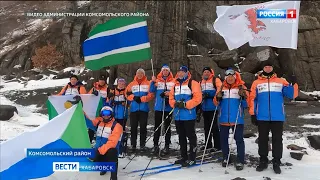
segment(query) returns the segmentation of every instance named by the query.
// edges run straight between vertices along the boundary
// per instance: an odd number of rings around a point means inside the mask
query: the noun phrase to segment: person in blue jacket
[[[213,69],[209,67],[204,67],[203,70],[202,81],[200,81],[201,88],[202,92],[202,103],[199,105],[201,109],[204,122],[205,140],[206,143],[208,139],[207,149],[209,149],[213,148],[212,141],[213,138],[214,140],[214,146],[215,150],[221,150],[220,140],[220,136],[218,124],[218,113],[215,113],[216,107],[213,101],[213,99],[217,91],[217,90],[221,88],[222,84],[221,80],[219,78],[215,77]],[[210,135],[209,134],[209,133],[211,126],[213,120],[213,123]]]
[[[137,143],[138,125],[140,125],[140,152],[144,152],[147,150],[145,146],[146,145],[147,131],[147,125],[149,109],[149,103],[153,98],[153,93],[150,92],[150,82],[147,78],[143,69],[139,68],[136,72],[136,76],[135,76],[133,81],[128,85],[125,92],[127,100],[131,101],[130,102],[130,114],[131,136],[131,152],[135,152]]]
[[[164,119],[163,128],[165,130],[169,129],[168,130],[165,136],[165,147],[161,153],[165,155],[169,153],[169,148],[171,141],[171,132],[170,125],[172,117],[173,116],[170,116],[166,119],[165,119],[169,114],[172,109],[172,108],[169,103],[169,93],[174,84],[174,79],[172,74],[168,65],[163,65],[162,69],[161,67],[161,72],[155,78],[153,75],[152,80],[150,86],[150,92],[155,93],[155,103],[154,107],[155,113],[155,119],[154,130],[159,129],[154,133],[154,137],[153,140],[154,144],[153,153],[158,153],[159,151],[159,140],[161,128],[162,127],[158,128],[162,122]]]
[[[121,141],[120,152],[121,155],[125,155],[122,153],[126,153],[127,145],[127,137],[126,126],[128,115],[128,109],[130,102],[126,100],[125,93],[126,83],[125,79],[121,78],[117,78],[117,86],[113,89],[111,89],[106,101],[113,108],[114,112],[114,117],[117,122],[123,127],[123,133]]]
[[[273,70],[273,63],[269,61],[265,61],[262,63],[263,69],[262,73],[258,77],[258,79],[254,81],[251,87],[250,97],[249,112],[251,116],[251,120],[254,125],[258,126],[258,132],[259,134],[258,141],[260,160],[259,164],[256,169],[256,171],[260,172],[268,168],[268,157],[269,147],[268,149],[269,135],[270,130],[272,134],[272,143],[273,169],[276,174],[282,173],[280,167],[283,150],[282,136],[283,132],[283,124],[285,120],[284,97],[291,99],[295,99],[298,95],[298,86],[294,75],[289,78],[288,77],[288,81],[282,78],[278,78],[276,74]]]
[[[249,97],[249,93],[244,89],[247,89],[244,84],[246,84],[241,79],[240,74],[232,69],[227,69],[225,72],[225,79],[222,84],[223,88],[218,91],[214,99],[215,104],[218,106],[219,110],[219,117],[218,115],[220,126],[220,139],[223,156],[222,166],[225,167],[229,164],[228,161],[230,162],[229,150],[229,132],[231,128],[234,132],[234,137],[237,147],[237,160],[235,164],[236,170],[242,170],[244,166],[245,162],[245,147],[243,135],[244,129],[244,109],[248,107],[247,97]]]
[[[178,71],[176,76],[175,83],[174,87],[170,89],[169,98],[169,103],[172,108],[174,108],[173,115],[175,122],[176,127],[179,138],[180,149],[181,155],[181,159],[176,160],[174,164],[179,164],[183,167],[193,166],[196,162],[197,142],[197,137],[195,132],[196,112],[196,107],[201,103],[202,99],[202,95],[200,85],[199,83],[191,79],[191,74],[186,66],[181,66]],[[187,137],[190,145],[189,148],[189,156],[187,150]]]

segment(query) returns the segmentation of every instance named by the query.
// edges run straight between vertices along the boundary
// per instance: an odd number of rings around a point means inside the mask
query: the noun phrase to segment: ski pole
[[[142,179],[151,162],[154,158],[154,155],[152,155],[150,160],[142,175],[141,176],[140,180]],[[168,127],[167,128],[165,133],[164,136],[166,135],[171,125],[173,118],[172,119]],[[158,146],[160,146],[161,142],[160,143],[159,141]],[[160,150],[159,151],[160,153]]]
[[[163,97],[163,106],[162,119],[162,123],[160,124],[162,124],[161,128],[160,137],[160,143],[161,141],[163,138],[162,139],[163,134],[163,130],[164,126],[163,127],[164,119],[165,105],[165,100]],[[159,149],[159,154],[158,154],[160,158],[160,147]]]
[[[210,138],[209,139],[212,129],[214,123],[217,110],[218,106],[218,104],[215,109],[213,117],[209,131],[207,140],[206,142],[204,151],[202,157],[200,165],[199,172],[203,172],[201,169],[205,154],[208,143]]]
[[[122,126],[125,131],[126,131],[126,126],[125,128],[126,125],[126,121],[125,123],[126,119],[125,116],[126,118],[127,104],[127,100],[126,98],[124,109],[123,119]],[[121,143],[123,147],[122,148],[122,154],[125,155],[126,153],[126,147],[124,147],[124,142]],[[127,134],[128,133],[124,132],[125,136],[123,140],[127,139]]]
[[[240,97],[240,101],[239,105],[236,119],[235,123],[235,127],[234,128],[232,137],[231,142],[229,146],[229,152],[226,166],[225,173],[225,174],[229,174],[229,172],[227,170],[230,158],[231,152],[231,148],[235,135],[237,124],[238,119],[239,117],[241,105],[242,97]]]
[[[203,151],[202,159],[200,165],[199,172],[203,172],[201,169],[203,161],[205,154],[209,139],[212,129],[215,119],[216,114],[218,107],[220,104],[220,102],[219,102],[215,109],[213,117],[209,131],[207,140],[205,146],[204,153]],[[220,92],[222,92],[223,86],[224,85],[221,85],[219,93]]]
[[[153,136],[158,129],[160,128],[163,123],[161,123],[156,129],[149,137],[146,141],[146,143],[152,138],[150,137],[154,137]],[[138,154],[135,154],[130,160],[127,164],[123,169],[125,169],[132,161],[136,156]],[[174,109],[172,109],[166,118],[166,119],[172,114]]]

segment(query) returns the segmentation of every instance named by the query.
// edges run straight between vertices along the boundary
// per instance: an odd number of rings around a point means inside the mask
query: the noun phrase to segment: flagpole
[[[154,73],[153,60],[151,58],[151,63],[153,76],[155,76]]]

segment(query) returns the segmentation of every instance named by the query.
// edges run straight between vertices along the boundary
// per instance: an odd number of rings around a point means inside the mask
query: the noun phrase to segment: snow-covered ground
[[[237,171],[230,165],[228,169],[229,174],[225,174],[225,169],[219,163],[205,164],[202,167],[203,173],[198,172],[199,167],[196,167],[158,174],[144,177],[143,179],[150,180],[165,180],[169,179],[180,180],[192,180],[196,179],[207,180],[211,179],[228,180],[240,177],[249,180],[264,180],[266,176],[274,180],[320,180],[320,152],[311,148],[306,138],[307,135],[315,134],[320,135],[320,132],[306,132],[302,134],[286,132],[283,134],[284,150],[282,162],[287,162],[293,164],[293,166],[282,166],[283,173],[279,175],[274,174],[271,165],[265,172],[256,172],[254,167],[245,167],[243,171]],[[18,105],[1,95],[1,93],[13,90],[32,90],[65,85],[69,79],[54,80],[49,78],[45,81],[29,81],[26,86],[16,82],[3,83],[4,81],[0,79],[1,85],[4,86],[0,90],[0,104],[5,104],[17,106],[18,113],[8,121],[0,121],[1,130],[0,135],[2,141],[8,140],[26,131],[30,130],[36,126],[46,123],[48,117],[34,112],[37,110],[36,106],[24,106]],[[140,179],[139,173],[127,173],[133,170],[142,169],[146,167],[150,159],[146,157],[136,157],[125,170],[121,169],[129,162],[128,158],[119,159],[119,180],[135,180]],[[109,175],[100,176],[98,172],[76,173],[56,173],[48,177],[40,179],[53,180],[74,180],[109,179]],[[291,151],[286,148],[288,144],[295,144],[306,148],[307,155],[304,155],[301,161],[293,159],[289,156]],[[256,137],[245,139],[246,153],[258,157],[258,145],[255,143]],[[149,167],[168,164],[168,160],[159,160],[155,159],[151,163]],[[172,138],[172,148],[177,149],[178,138],[176,134]],[[319,119],[320,114],[305,115],[303,118]],[[197,133],[198,141],[203,141],[203,133]],[[313,125],[305,125],[303,127],[310,128],[320,128]],[[153,142],[152,137],[146,146],[152,147]],[[272,156],[270,151],[269,158],[271,159]],[[236,149],[234,144],[232,149]],[[147,127],[153,129],[150,125]]]
[[[320,119],[320,114],[307,114],[299,116],[299,118],[308,119]]]
[[[28,131],[37,126],[44,124],[48,121],[48,117],[39,113],[35,113],[33,112],[37,110],[36,106],[24,106],[18,105],[13,102],[9,101],[8,99],[1,95],[0,96],[0,104],[10,105],[14,105],[17,109],[19,114],[15,114],[9,121],[0,121],[1,130],[0,133],[0,137],[1,141],[4,141],[12,138],[26,131]]]

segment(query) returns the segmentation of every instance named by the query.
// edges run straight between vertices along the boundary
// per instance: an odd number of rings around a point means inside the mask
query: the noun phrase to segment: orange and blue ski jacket
[[[290,85],[285,79],[279,78],[275,74],[269,78],[261,74],[258,79],[254,81],[251,88],[249,110],[250,115],[256,115],[257,120],[264,121],[285,121],[284,96],[290,99],[295,99],[298,95],[298,84]]]
[[[86,94],[86,90],[83,84],[79,81],[74,85],[73,86],[70,82],[65,86],[64,86],[58,95],[73,95]]]
[[[106,106],[107,104],[108,87],[108,85],[106,84],[103,86],[102,86],[98,83],[100,82],[96,82],[93,84],[93,88],[91,88],[91,89],[88,93],[88,94],[92,94],[94,88],[97,92],[98,90],[98,93],[101,97],[103,102],[103,106]]]
[[[241,86],[244,89],[246,89],[245,83],[241,78],[240,74],[236,71],[236,79],[235,83],[231,85],[226,82],[226,80],[223,81],[222,86],[223,95],[222,100],[218,103],[215,95],[214,101],[215,105],[218,105],[218,118],[219,122],[221,125],[230,126],[234,125],[237,120],[237,124],[244,124],[244,109],[249,107],[248,106],[248,98],[247,100],[243,99],[240,99],[240,97],[238,93]],[[246,90],[247,97],[249,97],[249,94]],[[221,91],[219,88],[217,93]]]
[[[161,71],[157,76],[157,78],[156,82],[154,82],[152,81],[150,85],[150,92],[155,93],[155,98],[156,96],[154,110],[157,111],[163,111],[164,108],[164,111],[169,112],[173,109],[172,108],[168,103],[163,109],[163,104],[165,99],[160,96],[161,93],[166,92],[170,92],[171,89],[174,85],[174,79],[172,73],[170,72],[169,76],[165,79],[164,80],[163,76]]]
[[[153,99],[153,93],[152,93],[149,91],[150,87],[150,81],[148,81],[146,76],[139,80],[136,75],[134,79],[126,88],[125,94],[127,98],[130,102],[130,112],[135,112],[140,111],[149,112],[149,107],[148,102]],[[139,96],[141,99],[141,103],[136,103],[138,102],[134,101],[134,96]],[[132,94],[128,96],[127,92],[132,92]]]
[[[201,87],[202,93],[208,93],[210,98],[208,99],[203,99],[202,102],[202,111],[214,111],[216,108],[215,104],[213,103],[213,99],[216,93],[221,87],[222,83],[220,79],[219,78],[215,78],[215,80],[216,88],[215,88],[213,83],[214,75],[214,71],[215,70],[211,69],[211,74],[207,80],[203,79],[202,80],[200,83]]]
[[[191,80],[191,75],[189,71],[188,73],[188,77],[184,82],[180,83],[178,79],[173,80],[175,84],[174,86],[171,90],[169,96],[169,104],[173,109],[174,107],[173,116],[174,120],[178,121],[181,120],[195,120],[196,118],[196,106],[197,106],[201,103],[202,99],[202,95],[200,85],[199,83],[193,80]],[[175,103],[177,102],[175,101],[182,101],[186,103],[186,108],[174,108]],[[190,80],[191,82],[191,90],[188,86]]]
[[[109,91],[115,95],[112,99],[107,98],[107,103],[112,107],[114,111],[114,115],[115,119],[127,119],[128,117],[128,109],[130,102],[127,101],[125,95],[125,89],[120,89],[116,88],[113,90],[111,90]]]
[[[122,137],[123,130],[122,126],[118,123],[115,122],[114,118],[110,121],[107,123],[103,122],[103,118],[102,117],[98,117],[93,120],[92,119],[93,126],[97,127],[96,136],[96,143],[94,147],[94,148],[99,150],[100,154],[104,155],[110,148],[115,148],[120,152],[121,137]],[[113,123],[116,123],[115,125],[113,130],[111,130]]]

